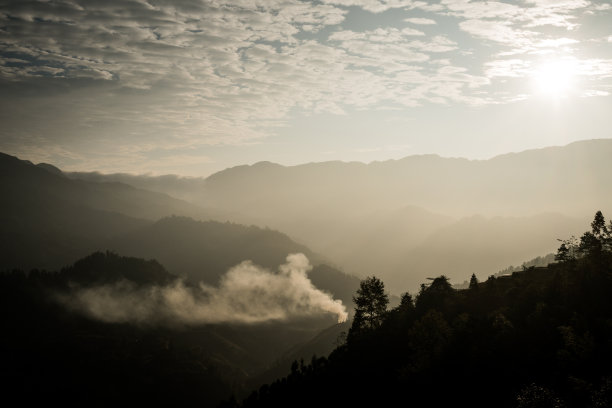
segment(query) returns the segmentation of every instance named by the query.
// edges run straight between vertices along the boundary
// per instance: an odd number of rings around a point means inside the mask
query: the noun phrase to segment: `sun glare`
[[[567,96],[574,84],[574,78],[576,69],[574,61],[570,60],[557,60],[555,61],[549,61],[542,64],[535,69],[533,80],[538,93],[556,98]]]

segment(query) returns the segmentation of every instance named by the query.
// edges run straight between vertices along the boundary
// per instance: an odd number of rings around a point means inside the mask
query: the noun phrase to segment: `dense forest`
[[[408,406],[533,407],[609,407],[612,403],[612,242],[612,221],[607,226],[601,212],[597,212],[589,230],[580,237],[563,240],[556,257],[557,262],[545,267],[531,267],[504,277],[492,277],[481,283],[473,275],[468,290],[454,290],[444,275],[422,285],[418,295],[403,294],[400,306],[388,310],[383,281],[371,276],[363,281],[355,297],[356,310],[352,325],[344,342],[327,357],[313,357],[310,362],[295,362],[289,375],[259,389],[242,402],[242,407],[331,406],[386,406],[397,400]],[[226,406],[238,405],[233,399]]]

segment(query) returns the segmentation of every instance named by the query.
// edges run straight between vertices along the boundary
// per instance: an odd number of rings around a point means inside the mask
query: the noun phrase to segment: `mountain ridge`
[[[71,174],[67,177],[124,180],[183,198],[206,209],[211,219],[270,228],[284,232],[294,241],[302,243],[334,264],[356,275],[367,276],[375,270],[383,277],[405,276],[402,284],[418,285],[423,277],[446,271],[420,271],[418,265],[428,264],[424,254],[436,253],[436,243],[430,239],[443,228],[458,223],[473,229],[466,237],[456,228],[450,230],[467,253],[478,253],[479,235],[494,237],[513,236],[524,250],[493,264],[474,257],[461,268],[458,278],[469,269],[478,274],[484,274],[556,249],[557,242],[548,238],[557,234],[561,226],[571,233],[578,233],[581,220],[587,219],[595,208],[608,213],[612,211],[612,167],[608,158],[612,156],[612,139],[597,139],[497,156],[486,160],[473,160],[426,155],[409,156],[402,159],[368,163],[330,161],[289,166],[265,162],[231,168],[204,179],[191,179],[166,176],[156,178]],[[499,217],[518,217],[515,223],[502,223],[495,219]],[[475,213],[486,217],[487,223],[470,219]],[[504,253],[502,241],[491,253]],[[409,263],[405,260],[408,253],[412,255]],[[430,246],[418,251],[428,241]],[[439,248],[451,252],[453,248]],[[478,223],[480,230],[472,228]]]

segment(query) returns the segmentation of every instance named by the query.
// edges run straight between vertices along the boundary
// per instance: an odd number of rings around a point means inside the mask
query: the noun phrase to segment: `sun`
[[[542,95],[558,98],[568,96],[574,86],[576,71],[576,65],[574,61],[569,59],[561,59],[559,60],[547,61],[535,68],[533,75],[533,80],[536,91]]]

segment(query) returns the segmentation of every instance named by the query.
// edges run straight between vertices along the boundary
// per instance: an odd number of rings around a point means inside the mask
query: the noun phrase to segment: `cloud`
[[[537,33],[532,31],[516,29],[512,27],[511,23],[507,21],[494,21],[475,19],[472,19],[460,22],[459,26],[462,30],[476,37],[509,45],[516,47],[520,47],[532,44],[532,39],[536,37]]]
[[[335,315],[340,323],[347,318],[346,308],[340,300],[334,300],[332,296],[314,287],[307,274],[311,267],[307,258],[302,254],[290,254],[276,274],[247,260],[232,268],[221,278],[217,287],[201,284],[197,287],[187,286],[181,279],[167,286],[138,287],[126,280],[115,284],[88,288],[76,288],[71,295],[58,297],[63,304],[76,311],[106,322],[132,323],[149,325],[227,323],[255,324],[271,321],[284,321],[294,318],[330,314]]]
[[[324,3],[347,7],[352,6],[356,6],[373,13],[380,13],[391,9],[406,8],[412,8],[423,2],[411,0],[322,0]]]
[[[582,52],[585,59],[597,58],[580,49],[588,44],[588,25],[580,23],[587,10],[593,18],[605,18],[610,7],[585,0],[530,0],[521,2],[444,0],[435,3],[407,0],[329,0],[314,2],[297,0],[143,1],[111,0],[74,0],[59,2],[27,0],[7,0],[0,12],[0,149],[36,160],[56,162],[69,169],[143,172],[149,164],[164,160],[163,167],[180,169],[180,159],[214,146],[250,144],[279,133],[297,114],[328,113],[342,115],[365,109],[405,108],[433,103],[478,105],[504,102],[491,91],[489,78],[501,78],[487,64],[504,56],[527,61],[535,55]],[[355,6],[369,12],[368,29],[357,29]],[[401,21],[418,26],[396,27],[388,22],[388,10]],[[455,73],[441,72],[433,65],[443,58]],[[593,75],[593,83],[607,77]],[[608,38],[608,33],[598,33],[598,38]],[[592,83],[589,88],[600,88],[602,84]],[[456,27],[467,34],[457,36]]]
[[[507,3],[494,1],[478,1],[470,2],[463,0],[442,0],[441,4],[445,6],[447,10],[447,14],[468,19],[489,19],[512,20],[523,13],[523,9],[519,6]]]
[[[427,18],[407,18],[403,21],[418,25],[433,25],[437,24],[435,20]]]
[[[581,95],[581,97],[586,97],[605,96],[609,96],[611,92],[599,90],[585,90]]]
[[[507,59],[503,60],[497,60],[488,62],[485,64],[486,70],[485,69],[486,76],[490,78],[497,77],[522,77],[528,74],[531,66],[530,62],[519,59]]]
[[[185,123],[184,112],[205,113],[201,121],[188,125],[190,129],[201,129],[197,139],[201,142],[215,144],[215,122],[222,120],[233,122],[234,128],[245,129],[239,122],[256,118],[270,119],[281,116],[289,107],[252,103],[253,97],[268,94],[268,87],[256,82],[248,82],[253,66],[242,58],[243,50],[258,46],[260,42],[276,42],[295,45],[298,41],[294,36],[306,25],[309,32],[340,23],[346,12],[328,5],[318,5],[292,0],[280,2],[193,3],[155,2],[155,7],[145,2],[74,2],[64,6],[56,3],[19,1],[11,2],[3,9],[4,28],[0,33],[0,52],[25,61],[22,65],[5,66],[1,72],[3,79],[21,81],[37,78],[62,85],[57,92],[73,87],[103,88],[97,103],[108,109],[129,89],[147,91],[133,106],[160,109],[160,105],[177,107],[176,112],[167,109],[163,115],[145,111],[127,115],[119,108],[114,116],[127,120],[159,118],[176,125]],[[93,80],[89,84],[78,79]],[[217,119],[209,125],[211,116]],[[223,134],[237,133],[229,130]]]
[[[569,38],[561,37],[562,38],[546,39],[541,41],[534,45],[537,47],[544,48],[556,48],[573,44],[580,43],[577,40]]]
[[[425,79],[416,64],[428,61],[430,52],[446,52],[456,49],[456,44],[440,35],[426,40],[423,32],[410,28],[382,28],[355,34],[339,43],[339,32],[326,41],[299,37],[343,22],[348,12],[334,4],[316,4],[294,0],[281,1],[177,2],[74,1],[61,3],[20,0],[9,2],[0,15],[3,25],[0,35],[0,52],[3,56],[0,77],[3,86],[7,119],[0,130],[0,149],[41,161],[52,161],[60,156],[50,152],[80,149],[81,167],[111,171],[121,161],[126,171],[143,171],[147,165],[161,159],[156,150],[173,151],[176,158],[206,146],[241,144],[266,137],[282,126],[291,110],[343,114],[347,107],[362,109],[386,102],[412,107],[427,99],[402,80],[409,77]],[[80,162],[76,160],[67,166],[74,169]]]
[[[476,1],[468,2],[464,0],[442,0],[441,2],[446,8],[446,13],[452,16],[468,19],[481,19],[495,20],[502,22],[518,23],[526,27],[555,26],[571,30],[577,28],[578,24],[572,21],[577,18],[575,11],[590,6],[591,2],[584,0],[529,0],[520,5],[494,1]]]
[[[558,1],[546,0],[529,0],[526,4],[533,6],[526,9],[527,20],[527,27],[535,27],[547,25],[561,27],[569,30],[573,30],[577,28],[579,24],[572,22],[578,17],[573,13],[577,10],[586,8],[590,6],[592,2],[585,0],[562,0]]]
[[[612,59],[577,59],[572,61],[575,66],[577,76],[578,75],[591,77],[608,78],[612,78]]]

